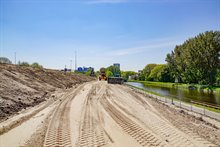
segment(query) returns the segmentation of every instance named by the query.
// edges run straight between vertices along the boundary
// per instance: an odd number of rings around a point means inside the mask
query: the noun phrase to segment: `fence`
[[[165,103],[172,104],[178,107],[194,112],[200,114],[204,116],[208,116],[209,117],[217,120],[220,121],[220,113],[219,113],[212,111],[211,111],[206,108],[210,107],[210,104],[205,103],[201,102],[197,102],[195,101],[189,100],[189,102],[184,102],[180,99],[176,99],[164,97],[155,95],[143,90],[143,89],[136,88],[130,85],[129,85],[125,84],[130,87],[137,92],[144,94],[144,95],[154,99],[158,101],[164,102]],[[218,106],[213,106],[212,104],[211,108],[220,109],[220,107]],[[195,104],[199,105],[200,106],[195,106]]]

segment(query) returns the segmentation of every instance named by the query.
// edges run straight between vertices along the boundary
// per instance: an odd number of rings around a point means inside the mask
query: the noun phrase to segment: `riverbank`
[[[150,86],[161,87],[176,88],[187,89],[200,90],[198,91],[204,90],[202,91],[207,92],[211,90],[207,87],[209,86],[204,85],[194,84],[188,84],[178,83],[162,82],[158,82],[146,81],[130,80],[127,82],[138,82],[144,84],[144,86]],[[220,92],[220,86],[214,86],[210,87],[213,91],[214,92]]]
[[[147,92],[151,97],[159,97],[160,100],[161,98],[164,99],[165,102],[169,101],[168,100],[175,104],[176,103],[182,103],[189,104],[189,105],[203,109],[209,110],[209,111],[217,113],[220,113],[220,110],[218,109],[217,109],[203,105],[192,103],[191,101],[187,102],[186,101],[182,102],[184,101],[171,97],[168,97],[154,92],[146,90],[145,89],[134,86],[127,84],[129,87],[139,90],[143,91],[146,95]]]

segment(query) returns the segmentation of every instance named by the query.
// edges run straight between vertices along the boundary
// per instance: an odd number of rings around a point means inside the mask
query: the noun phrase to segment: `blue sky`
[[[97,70],[101,67],[106,67],[114,63],[121,63],[121,70],[135,70],[142,69],[146,64],[153,63],[165,63],[166,54],[170,52],[174,49],[175,45],[183,43],[187,39],[205,31],[214,30],[220,30],[220,0],[0,0],[0,56],[9,57],[14,63],[14,53],[16,52],[18,61],[38,62],[47,68],[62,69],[65,65],[70,68],[70,60],[73,60],[74,66],[74,54],[77,50],[77,66],[92,66]]]

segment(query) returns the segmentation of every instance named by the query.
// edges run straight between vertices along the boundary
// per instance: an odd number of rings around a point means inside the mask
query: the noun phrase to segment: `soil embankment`
[[[4,64],[0,64],[0,121],[7,119],[10,116],[15,114],[23,109],[37,105],[45,100],[50,97],[52,92],[59,89],[64,89],[69,88],[76,84],[78,84],[89,81],[94,80],[94,78],[83,75],[73,74],[62,72],[63,71],[44,69],[40,69],[29,67],[23,67],[14,65]]]

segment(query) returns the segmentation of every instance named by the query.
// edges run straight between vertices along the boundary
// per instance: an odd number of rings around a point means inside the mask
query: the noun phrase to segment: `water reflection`
[[[145,89],[145,90],[153,92],[159,94],[163,96],[171,97],[179,99],[182,99],[184,101],[190,101],[192,100],[206,102],[216,104],[220,104],[220,93],[210,93],[202,91],[194,90],[182,89],[174,88],[162,87],[148,86],[144,86],[144,84],[136,82],[127,82],[127,84],[137,87]]]

